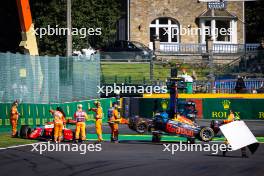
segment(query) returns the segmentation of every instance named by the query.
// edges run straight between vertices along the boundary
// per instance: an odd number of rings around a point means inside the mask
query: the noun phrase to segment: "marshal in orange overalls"
[[[18,102],[14,102],[12,105],[10,115],[10,120],[12,128],[12,137],[18,136],[17,135],[17,122],[19,117],[19,113],[17,108],[18,104]]]
[[[98,142],[102,142],[103,141],[102,134],[102,122],[103,114],[103,110],[101,106],[100,102],[96,102],[94,103],[96,107],[97,108],[92,108],[88,110],[91,110],[95,112],[95,125],[96,131],[98,138]]]
[[[54,141],[57,142],[61,142],[63,129],[63,126],[65,122],[65,118],[62,112],[61,112],[57,110],[50,110],[51,114],[52,113],[54,120]]]
[[[230,114],[229,114],[227,119],[225,120],[224,121],[225,124],[230,123],[234,121],[235,121],[235,117],[234,112],[230,110]]]
[[[116,103],[113,103],[113,107],[111,107],[108,111],[109,115],[108,113],[108,122],[111,129],[111,142],[117,142],[118,140],[118,133],[119,135],[118,126],[118,120],[120,120],[119,112],[118,111],[118,107]]]
[[[77,143],[79,140],[80,134],[81,136],[81,141],[86,140],[86,127],[85,120],[86,120],[88,116],[86,112],[82,110],[82,106],[80,103],[77,108],[79,109],[75,112],[74,117],[76,120],[76,124],[75,139]]]

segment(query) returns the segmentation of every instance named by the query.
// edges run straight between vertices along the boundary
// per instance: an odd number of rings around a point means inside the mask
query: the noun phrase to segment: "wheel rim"
[[[202,136],[204,140],[209,140],[211,137],[212,136],[210,131],[208,130],[203,130],[202,132]]]
[[[145,125],[143,124],[139,124],[138,127],[138,131],[140,132],[144,132],[145,130]]]

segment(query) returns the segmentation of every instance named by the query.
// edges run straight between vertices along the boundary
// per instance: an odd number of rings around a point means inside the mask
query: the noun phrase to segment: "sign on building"
[[[225,9],[227,5],[227,2],[224,0],[223,1],[217,2],[218,1],[212,2],[208,2],[208,8],[211,9]]]

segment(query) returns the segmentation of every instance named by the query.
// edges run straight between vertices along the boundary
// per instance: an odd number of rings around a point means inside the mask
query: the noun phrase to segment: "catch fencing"
[[[100,55],[97,54],[90,57],[68,57],[70,58],[55,56],[56,57],[42,56],[34,56],[9,53],[0,53],[0,102],[5,103],[11,102],[15,100],[25,103],[34,103],[38,104],[57,103],[76,101],[90,99],[98,98],[97,90],[97,86],[100,85]]]

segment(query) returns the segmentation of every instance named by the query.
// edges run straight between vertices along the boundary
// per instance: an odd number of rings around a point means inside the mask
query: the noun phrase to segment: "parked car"
[[[152,59],[152,57],[154,57],[153,51],[148,48],[148,47],[141,43],[133,41],[127,41],[119,40],[112,43],[110,43],[106,46],[99,49],[101,52],[102,60],[134,60],[138,61],[143,60]]]

